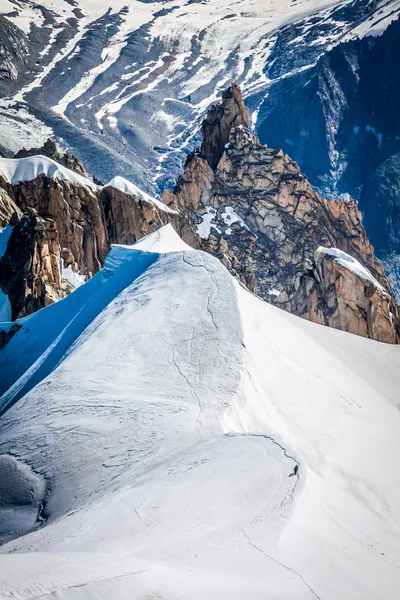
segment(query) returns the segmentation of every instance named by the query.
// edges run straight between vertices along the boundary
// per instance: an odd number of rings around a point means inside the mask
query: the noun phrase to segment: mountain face
[[[315,66],[281,81],[272,87],[263,105],[257,129],[261,139],[274,147],[281,147],[297,161],[312,183],[329,195],[348,194],[359,202],[367,232],[379,256],[400,252],[399,230],[400,150],[400,125],[398,107],[400,100],[400,75],[397,66],[400,59],[400,19],[390,24],[380,36],[355,39],[340,44],[321,57]]]
[[[173,192],[164,191],[163,202],[185,214],[202,241],[201,247],[215,255],[250,289],[268,301],[307,319],[386,342],[398,343],[400,330],[399,311],[382,268],[366,235],[356,202],[324,200],[314,190],[295,162],[280,150],[274,150],[260,143],[248,128],[248,119],[239,88],[232,86],[223,96],[222,103],[210,111],[202,127],[203,138],[202,152],[195,152],[188,158],[185,169]],[[344,264],[339,266],[340,256],[328,260],[334,274],[327,275],[319,259],[315,255],[319,247],[338,248],[348,256]]]
[[[398,47],[400,0],[133,0],[129,3],[86,0],[0,0],[0,600],[398,600],[400,583],[400,433],[400,309],[386,275],[399,285],[400,261],[397,245],[398,76],[395,59]],[[377,260],[371,237],[384,261]]]
[[[16,205],[24,214],[13,230],[0,261],[0,286],[3,292],[5,321],[15,320],[65,296],[75,287],[98,272],[112,243],[131,244],[169,222],[189,245],[214,254],[244,285],[267,301],[308,320],[388,343],[398,343],[400,328],[399,311],[382,268],[365,233],[357,205],[349,201],[325,201],[313,189],[295,162],[282,152],[263,145],[250,133],[248,115],[239,86],[233,84],[222,94],[222,102],[212,107],[202,125],[203,142],[201,148],[188,157],[185,170],[173,193],[165,189],[162,203],[148,196],[127,180],[117,177],[102,187],[80,174],[84,168],[70,155],[60,154],[49,141],[44,149],[48,154],[73,167],[72,171],[43,156],[32,156],[16,159],[3,159],[1,183],[10,202],[3,209]],[[336,250],[332,253],[319,252],[326,247]],[[12,218],[16,223],[19,215],[13,213]]]
[[[83,169],[73,156],[58,153],[51,144],[46,144],[47,151],[60,160],[61,164],[43,155],[14,159],[0,159],[0,211],[3,227],[12,222],[7,230],[12,230],[0,253],[0,288],[7,298],[3,321],[15,320],[33,312],[63,297],[101,269],[112,243],[131,244],[171,221],[185,238],[184,226],[179,215],[158,201],[153,199],[123,178],[116,177],[105,186],[100,186],[81,174]],[[195,245],[195,235],[188,232],[186,236]],[[62,162],[74,167],[74,171],[62,166]]]
[[[282,1],[246,0],[194,2],[190,0],[169,0],[165,2],[115,1],[111,6],[86,0],[44,0],[20,3],[4,0],[1,8],[3,27],[0,31],[0,42],[4,47],[0,67],[11,76],[2,79],[0,87],[0,146],[6,151],[15,153],[31,139],[31,147],[40,147],[49,135],[60,139],[84,164],[87,171],[106,182],[119,173],[151,193],[173,185],[188,154],[199,140],[198,131],[207,110],[231,81],[238,81],[250,108],[252,124],[260,124],[264,119],[263,101],[282,80],[313,65],[328,48],[343,39],[379,33],[399,14],[398,0],[322,0]],[[266,140],[272,148],[281,146]]]

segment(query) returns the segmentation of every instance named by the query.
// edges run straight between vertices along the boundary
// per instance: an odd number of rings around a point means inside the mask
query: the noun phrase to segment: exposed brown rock
[[[400,329],[399,309],[394,300],[393,296],[384,289],[372,276],[368,278],[364,277],[321,249],[315,252],[314,261],[309,264],[307,269],[300,276],[290,296],[285,289],[276,300],[276,304],[284,309],[321,324],[329,326],[378,341],[389,343],[399,343]]]
[[[102,200],[104,208],[105,222],[108,233],[109,239],[115,242],[123,244],[132,244],[139,240],[146,235],[150,234],[169,222],[169,218],[167,213],[158,209],[155,205],[145,202],[138,197],[133,195],[128,195],[113,187],[108,187],[103,189]]]
[[[0,183],[6,190],[20,210],[25,211],[33,207],[37,212],[39,217],[53,219],[59,234],[61,248],[67,248],[73,255],[73,270],[78,271],[83,275],[90,277],[100,269],[108,252],[109,246],[104,226],[100,203],[96,193],[88,187],[80,186],[66,180],[57,180],[40,175],[32,181],[21,182],[17,185],[10,184],[0,179]]]
[[[209,110],[207,116],[202,125],[202,130],[203,142],[201,148],[201,153],[211,167],[215,169],[224,151],[225,146],[229,141],[230,133],[233,128],[242,125],[249,128],[249,120],[247,110],[244,104],[240,88],[234,83],[222,94],[222,103],[212,106]]]
[[[0,288],[8,295],[12,309],[12,320],[22,317],[52,303],[61,297],[60,249],[59,238],[54,220],[40,218],[34,209],[29,209],[14,227],[9,240],[5,254],[0,260]]]
[[[364,230],[357,204],[353,202],[326,201],[315,192],[295,162],[280,150],[274,150],[260,143],[243,124],[231,128],[229,140],[214,168],[209,167],[214,162],[210,158],[218,155],[213,149],[221,146],[209,140],[221,139],[209,133],[228,107],[230,114],[235,101],[230,93],[221,104],[210,111],[201,131],[208,137],[206,147],[191,156],[173,192],[164,193],[163,200],[186,214],[195,231],[202,232],[200,225],[204,219],[212,219],[210,229],[201,241],[201,247],[219,258],[224,265],[250,289],[268,301],[309,319],[377,339],[397,340],[395,318],[389,334],[381,318],[385,313],[387,302],[378,309],[384,298],[389,297],[393,311],[395,305],[387,280]],[[361,282],[355,283],[352,301],[349,296],[351,285],[346,289],[347,305],[341,304],[340,318],[326,318],[319,309],[325,288],[319,288],[319,301],[309,304],[304,310],[304,302],[296,302],[296,293],[311,294],[310,283],[299,292],[302,274],[308,273],[314,260],[314,251],[320,246],[339,248],[352,256],[370,270],[374,278],[384,287],[386,296],[376,292],[368,317],[370,323],[366,329],[362,324],[367,299],[361,300]],[[356,318],[360,325],[356,325],[350,314],[354,309],[360,311]],[[280,302],[283,289],[287,300]],[[347,321],[343,314],[349,312]]]
[[[13,224],[15,224],[21,216],[22,214],[20,210],[4,189],[0,187],[0,228],[4,228],[9,224],[11,219],[13,219]],[[15,217],[12,216],[15,215]]]
[[[62,278],[62,264],[89,279],[102,267],[111,243],[132,244],[170,221],[188,244],[196,246],[198,242],[186,218],[174,212],[161,209],[155,204],[132,194],[128,194],[112,187],[102,188],[91,185],[81,185],[65,180],[57,180],[41,174],[33,180],[12,184],[0,179],[2,198],[0,202],[0,217],[5,227],[14,213],[13,224],[18,223],[11,237],[3,263],[0,285],[9,296],[14,318],[37,310],[53,299],[59,299],[75,289]],[[23,222],[29,217],[29,244],[19,221],[22,211],[26,213]],[[57,268],[52,264],[58,260]]]

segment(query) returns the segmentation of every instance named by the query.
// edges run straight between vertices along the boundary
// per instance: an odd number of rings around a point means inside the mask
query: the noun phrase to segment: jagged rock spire
[[[216,168],[221,157],[224,151],[225,146],[229,141],[230,134],[232,129],[240,125],[249,127],[249,119],[240,88],[234,82],[222,94],[222,102],[212,106],[209,110],[206,118],[203,122],[201,130],[203,138],[201,149],[202,154],[212,169]]]
[[[383,270],[366,235],[357,203],[347,201],[325,200],[314,190],[295,162],[282,151],[265,146],[249,131],[247,114],[238,86],[232,85],[223,95],[223,102],[210,109],[202,128],[204,140],[201,153],[195,152],[187,159],[184,172],[173,191],[164,193],[164,201],[184,215],[198,235],[200,247],[218,258],[244,285],[267,301],[304,318],[383,342],[400,343],[400,315]],[[361,268],[350,270],[328,256],[316,260],[316,251],[320,246],[350,255],[346,264],[359,263]],[[361,273],[364,266],[369,272],[374,284],[370,284]]]

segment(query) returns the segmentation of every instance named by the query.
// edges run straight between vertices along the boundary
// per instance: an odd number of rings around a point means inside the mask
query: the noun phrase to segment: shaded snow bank
[[[17,321],[22,327],[0,353],[0,412],[19,398],[51,372],[64,357],[70,347],[83,331],[120,292],[128,286],[150,266],[161,254],[193,250],[183,242],[170,225],[168,225],[131,246],[113,245],[105,261],[104,268],[91,279],[76,289],[74,293],[26,318]]]

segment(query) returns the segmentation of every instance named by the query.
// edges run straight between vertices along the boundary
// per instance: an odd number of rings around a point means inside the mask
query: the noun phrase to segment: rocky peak
[[[22,214],[18,207],[3,188],[2,189],[0,185],[0,228],[6,227],[9,223],[13,225],[18,221]],[[12,218],[12,224],[10,222]]]
[[[395,318],[388,322],[392,332],[388,333],[378,315],[396,314],[395,303],[383,270],[366,235],[357,203],[350,201],[325,200],[314,190],[295,162],[281,150],[272,149],[262,144],[243,123],[235,124],[224,137],[223,150],[215,167],[211,168],[210,156],[216,158],[217,152],[207,154],[203,148],[217,148],[219,144],[210,142],[221,138],[211,136],[212,124],[221,122],[211,116],[223,114],[223,105],[217,105],[208,115],[202,129],[206,139],[201,153],[195,152],[187,163],[183,174],[179,179],[173,193],[164,193],[164,200],[185,214],[198,236],[202,248],[218,257],[224,265],[251,290],[270,302],[308,319],[385,341],[397,341]],[[313,270],[318,271],[315,265],[315,250],[321,246],[340,249],[366,267],[385,293],[374,292],[369,312],[365,307],[368,294],[362,279],[346,290],[347,303],[341,303],[341,319],[322,316],[313,312],[313,307],[296,300],[304,278]],[[314,277],[318,290],[318,304],[329,303],[330,288]],[[342,317],[353,310],[357,311],[357,318],[364,323],[366,318],[371,323],[367,327],[355,325],[350,318]],[[228,89],[230,106],[236,103]]]
[[[225,146],[228,142],[232,128],[242,125],[247,128],[249,127],[249,120],[247,110],[245,106],[240,88],[234,82],[222,95],[222,102],[211,107],[208,112],[207,116],[202,125],[202,130],[203,142],[201,148],[201,153],[207,161],[211,168],[215,169],[224,151]]]

